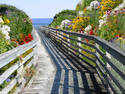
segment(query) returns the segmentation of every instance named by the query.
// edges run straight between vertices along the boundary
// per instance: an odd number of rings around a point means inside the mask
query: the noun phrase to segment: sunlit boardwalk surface
[[[38,49],[39,53],[39,57],[37,69],[37,73],[36,74],[33,78],[33,80],[30,86],[24,90],[23,94],[106,94],[106,90],[101,81],[95,69],[92,67],[83,63],[84,62],[79,61],[79,59],[72,54],[68,53],[68,50],[61,46],[53,40],[46,36],[42,31],[39,31],[39,35],[41,39],[41,43]]]

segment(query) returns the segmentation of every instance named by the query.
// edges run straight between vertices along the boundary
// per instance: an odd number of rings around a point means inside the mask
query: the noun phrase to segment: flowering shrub
[[[100,5],[101,4],[97,1],[93,1],[90,3],[90,7],[95,8],[93,9],[97,9]]]
[[[75,18],[77,15],[76,11],[72,10],[64,10],[60,12],[54,16],[54,20],[53,21],[49,26],[54,27],[55,28],[60,27],[62,21],[67,20],[65,19],[70,20],[71,20]]]
[[[107,10],[111,10],[115,8],[117,6],[123,2],[123,0],[102,0],[100,3],[101,7],[100,5],[101,11],[101,13],[105,14]]]
[[[125,38],[125,30],[124,32],[125,26],[125,13],[124,9],[122,9],[120,10],[115,12],[115,14],[108,14],[108,17],[106,22],[104,23],[103,24],[99,31],[98,30],[98,35],[102,38],[107,40],[111,40],[115,38],[119,38],[120,37]]]
[[[10,33],[9,31],[10,39],[12,40],[16,40],[20,45],[20,41],[22,41],[21,36],[23,34],[25,35],[23,36],[28,36],[28,33],[29,35],[32,31],[32,23],[29,17],[22,11],[12,6],[4,5],[0,5],[0,10],[1,8],[0,13],[0,15],[4,17],[2,18],[6,21],[4,22],[9,24],[8,25],[10,28]]]
[[[19,10],[16,8],[12,6],[4,5],[0,5],[0,54],[5,52],[13,48],[14,47],[18,46],[19,45],[23,45],[21,44],[27,43],[33,40],[33,38],[31,34],[32,30],[32,23],[30,19],[23,11]]]
[[[89,23],[90,17],[81,17],[80,16],[76,17],[75,19],[73,19],[71,27],[72,27],[72,31],[78,32],[83,31],[84,31],[85,27],[87,27],[87,26]]]

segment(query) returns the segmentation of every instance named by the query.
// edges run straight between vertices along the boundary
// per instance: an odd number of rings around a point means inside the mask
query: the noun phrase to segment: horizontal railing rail
[[[5,53],[1,54],[0,55],[0,94],[11,94],[11,93],[15,88],[15,92],[17,93],[21,91],[24,87],[27,82],[26,78],[24,77],[26,73],[26,70],[32,67],[33,65],[35,68],[36,64],[36,61],[34,61],[34,56],[36,53],[37,40],[35,32],[35,31],[34,29],[32,33],[33,37],[33,41],[30,42],[26,44],[19,46],[18,47],[11,50]]]
[[[44,30],[42,29],[46,35],[50,37],[55,40],[62,45],[63,45],[69,49],[73,52],[87,64],[94,67],[97,71],[102,81],[106,87],[107,88],[108,86],[108,90],[110,93],[112,92],[116,93],[121,94],[125,93],[125,50],[122,49],[116,45],[112,43],[105,40],[99,38],[99,37],[83,34],[74,32],[64,31],[59,29],[55,29],[48,27],[41,27],[45,29]]]

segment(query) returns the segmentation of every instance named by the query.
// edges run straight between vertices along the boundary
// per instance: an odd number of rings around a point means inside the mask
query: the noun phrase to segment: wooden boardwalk
[[[38,62],[37,73],[33,79],[32,83],[31,83],[30,87],[24,90],[23,94],[106,94],[106,90],[103,85],[97,74],[96,70],[92,67],[80,61],[79,60],[79,59],[72,54],[68,53],[68,49],[66,49],[57,43],[53,40],[48,37],[45,36],[42,32],[42,31],[38,33],[41,38],[42,43],[41,43],[38,51],[40,51],[39,58]],[[45,50],[46,48],[46,52]],[[47,53],[48,51],[48,55]],[[52,62],[50,61],[52,60]],[[51,60],[50,59],[51,57]]]

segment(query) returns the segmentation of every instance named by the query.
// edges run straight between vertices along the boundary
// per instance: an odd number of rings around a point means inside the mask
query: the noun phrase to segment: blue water
[[[39,29],[40,26],[47,26],[54,20],[51,18],[34,18],[32,19],[33,25],[36,29]]]

